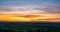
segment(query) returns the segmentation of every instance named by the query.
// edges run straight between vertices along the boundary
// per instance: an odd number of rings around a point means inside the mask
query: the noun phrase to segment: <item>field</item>
[[[0,32],[60,32],[60,23],[56,22],[57,23],[47,22],[0,22]]]

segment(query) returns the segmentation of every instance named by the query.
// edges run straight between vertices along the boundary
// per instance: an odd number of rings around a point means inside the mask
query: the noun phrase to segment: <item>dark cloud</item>
[[[10,9],[9,8],[5,9],[0,9],[0,11],[14,11],[14,9]]]
[[[48,6],[46,7],[41,9],[41,7],[39,8],[40,7],[36,8],[33,9],[37,10],[44,11],[47,13],[59,14],[60,14],[60,5],[59,7],[55,6]]]

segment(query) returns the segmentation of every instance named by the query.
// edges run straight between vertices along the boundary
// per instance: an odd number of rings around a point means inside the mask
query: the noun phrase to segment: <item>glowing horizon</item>
[[[60,0],[0,0],[0,22],[1,20],[4,21],[20,21],[25,22],[23,21],[27,22],[36,21],[40,21],[45,22],[43,21],[47,22],[45,21],[52,22],[60,22]]]
[[[49,22],[53,21],[54,22],[58,21],[59,23],[60,19],[58,16],[52,16],[54,15],[49,16],[51,15],[47,16],[49,15],[45,16],[41,15],[42,16],[38,15],[19,15],[21,16],[17,15],[0,15],[0,20],[9,21],[15,22],[13,21],[17,22],[15,21],[19,22],[18,21],[22,22],[20,21],[24,22],[28,22],[35,21],[40,22],[38,21],[42,22],[40,21],[45,22],[43,21]]]

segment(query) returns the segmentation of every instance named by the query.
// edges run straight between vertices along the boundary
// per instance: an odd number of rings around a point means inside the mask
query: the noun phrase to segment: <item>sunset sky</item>
[[[41,21],[43,22],[47,22],[45,21],[50,22],[59,22],[60,20],[60,0],[0,0],[0,21],[20,21],[25,22],[23,21],[27,22],[25,21],[29,22],[36,21],[42,22]]]

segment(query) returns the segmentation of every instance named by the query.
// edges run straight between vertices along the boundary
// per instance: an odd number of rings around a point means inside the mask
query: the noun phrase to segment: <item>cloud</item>
[[[45,11],[45,13],[49,13],[56,14],[60,14],[60,6],[57,5],[53,3],[43,3],[45,4],[41,4],[39,7],[35,8],[37,7],[33,8],[36,10]]]
[[[16,1],[13,1],[11,2],[11,1],[7,1],[2,3],[0,2],[1,4],[0,4],[0,14],[45,14],[46,12],[47,14],[60,14],[60,7],[59,4],[56,4],[54,1],[51,2],[50,0],[47,1],[42,1],[42,0],[41,1],[38,1],[38,0],[31,3],[29,2],[28,1],[25,3],[25,1],[22,1],[22,3],[21,2],[18,2],[18,1],[16,2]],[[49,1],[50,1],[50,2]],[[24,3],[25,3],[25,4]]]

